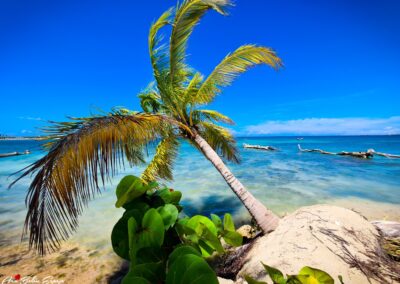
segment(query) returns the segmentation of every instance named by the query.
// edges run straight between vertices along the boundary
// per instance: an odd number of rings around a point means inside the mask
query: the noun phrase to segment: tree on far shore
[[[256,65],[265,64],[277,69],[283,65],[273,50],[266,47],[254,45],[244,45],[227,55],[206,78],[201,74],[188,66],[186,62],[186,50],[188,40],[195,26],[207,11],[214,10],[223,15],[230,4],[227,0],[186,0],[175,9],[169,9],[151,26],[148,40],[151,63],[153,68],[154,80],[147,89],[139,95],[143,112],[136,112],[121,108],[116,108],[108,115],[83,118],[74,118],[67,122],[54,123],[45,129],[50,141],[45,145],[49,151],[45,156],[25,169],[19,178],[34,174],[26,199],[28,207],[24,233],[29,232],[29,244],[42,253],[56,249],[77,227],[79,215],[87,204],[100,190],[100,186],[109,180],[124,163],[124,156],[131,166],[143,164],[146,147],[152,143],[158,143],[155,154],[142,175],[145,182],[160,179],[171,180],[173,163],[179,150],[180,139],[185,139],[202,153],[215,167],[258,224],[264,233],[274,230],[278,223],[279,218],[254,197],[232,173],[220,157],[228,161],[239,162],[235,139],[228,129],[221,126],[221,123],[233,124],[233,120],[214,110],[205,109],[221,91],[223,87],[230,85],[237,76]],[[159,33],[166,26],[172,27],[169,41],[166,45]]]

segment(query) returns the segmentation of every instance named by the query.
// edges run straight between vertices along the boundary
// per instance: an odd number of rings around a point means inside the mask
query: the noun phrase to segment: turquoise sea
[[[389,159],[381,157],[365,160],[349,157],[323,155],[315,153],[299,153],[296,145],[300,142],[303,148],[318,148],[330,151],[364,151],[371,148],[381,152],[400,154],[400,136],[360,136],[356,137],[306,137],[301,142],[292,137],[237,138],[242,160],[240,164],[228,164],[232,171],[253,194],[277,213],[284,214],[302,206],[320,203],[342,204],[364,203],[371,207],[400,209],[400,159]],[[168,185],[183,192],[185,212],[191,215],[201,212],[202,214],[230,212],[234,214],[238,222],[248,220],[248,215],[213,166],[195,149],[186,143],[182,143],[180,154],[174,169],[175,180]],[[44,154],[40,147],[40,141],[0,141],[0,153],[16,151],[32,150],[30,155],[5,158],[0,158],[0,245],[19,241],[26,211],[24,201],[25,195],[30,181],[27,177],[10,190],[6,188],[13,179],[10,175],[33,162]],[[81,218],[80,227],[73,239],[82,243],[89,243],[98,247],[109,246],[109,236],[113,225],[123,212],[114,207],[115,199],[114,188],[122,176],[129,173],[139,175],[143,168],[132,168],[127,167],[107,185],[101,196],[91,202]],[[276,146],[279,150],[275,152],[243,149],[243,143]]]

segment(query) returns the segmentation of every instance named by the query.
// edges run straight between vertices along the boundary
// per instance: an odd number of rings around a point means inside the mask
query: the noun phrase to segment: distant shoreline
[[[33,141],[31,140],[36,141],[45,140],[45,138],[43,137],[2,137],[1,136],[0,141],[24,141],[26,140]]]
[[[396,137],[400,136],[400,132],[399,134],[391,134],[371,135],[367,134],[363,135],[246,135],[248,136],[238,135],[234,137],[236,138],[316,138],[327,137],[325,138],[334,137]]]
[[[235,136],[235,138],[245,139],[258,138],[309,138],[314,138],[327,137],[325,138],[334,137],[395,137],[400,136],[400,132],[399,134],[395,134],[375,135],[367,135],[369,134],[363,135],[249,135],[245,136],[241,135]],[[0,141],[38,141],[47,139],[44,137],[38,136],[35,136],[31,137],[0,137]]]

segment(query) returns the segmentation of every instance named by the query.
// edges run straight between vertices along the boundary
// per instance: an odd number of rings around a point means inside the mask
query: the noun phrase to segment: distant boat
[[[16,156],[30,154],[30,151],[28,150],[23,151],[25,152],[16,152],[4,153],[0,153],[0,158],[2,158]]]
[[[295,139],[299,140],[303,140],[305,138],[299,137]]]

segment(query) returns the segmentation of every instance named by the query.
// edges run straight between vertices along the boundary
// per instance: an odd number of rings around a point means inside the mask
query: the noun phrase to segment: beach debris
[[[25,152],[15,152],[5,153],[1,154],[0,152],[0,158],[10,157],[13,156],[26,155],[32,153],[28,150],[23,151]]]
[[[299,143],[298,146],[299,151],[304,152],[315,152],[323,154],[331,155],[350,156],[358,158],[367,159],[373,158],[374,155],[389,158],[400,158],[400,155],[396,155],[378,152],[377,152],[373,149],[368,149],[367,151],[363,152],[348,152],[344,151],[338,152],[329,152],[324,150],[318,149],[303,149]]]
[[[247,144],[244,143],[243,146],[245,148],[251,149],[264,150],[271,151],[275,151],[278,149],[272,146],[253,145]]]
[[[377,152],[373,149],[369,149],[366,151],[374,154],[372,155],[382,156],[388,158],[400,158],[400,155],[391,154],[379,152]]]

